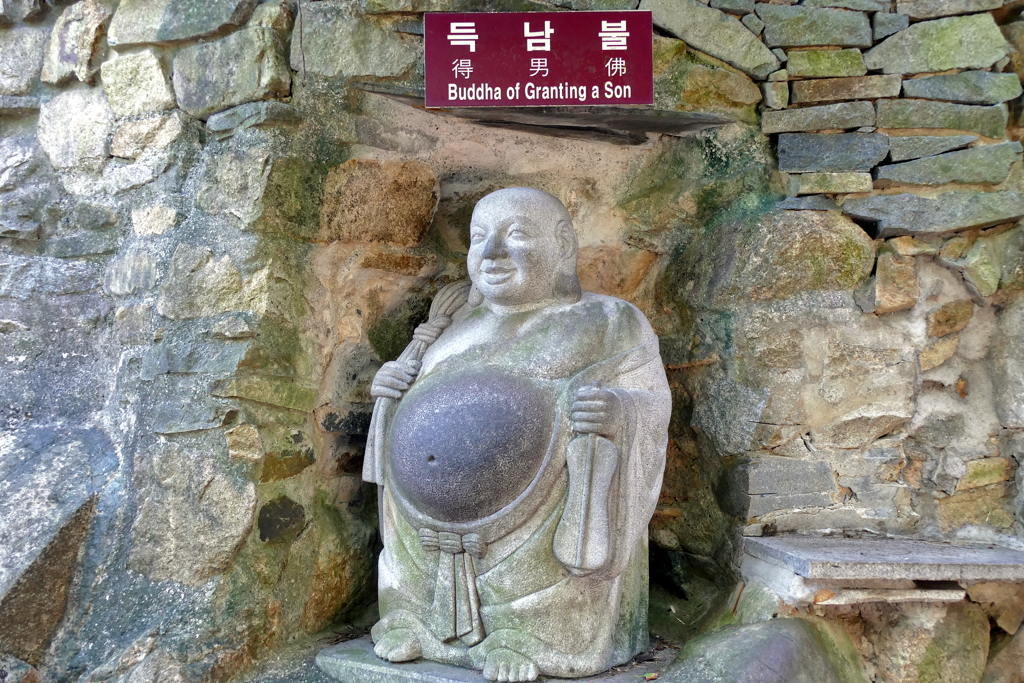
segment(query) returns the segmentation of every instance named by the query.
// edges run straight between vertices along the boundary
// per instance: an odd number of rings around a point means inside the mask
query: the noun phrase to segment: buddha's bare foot
[[[497,648],[488,653],[483,673],[485,679],[499,681],[500,683],[533,681],[537,679],[539,672],[537,665],[530,659],[512,650],[505,648]]]
[[[393,662],[402,662],[414,660],[422,656],[422,649],[420,641],[412,629],[404,628],[396,628],[385,633],[375,645],[374,651],[378,657]]]

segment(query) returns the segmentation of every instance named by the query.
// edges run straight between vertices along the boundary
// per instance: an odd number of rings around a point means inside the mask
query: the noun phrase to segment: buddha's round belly
[[[389,461],[394,484],[406,499],[419,510],[441,522],[468,522],[488,516],[512,502],[532,481],[544,460],[554,421],[554,390],[526,379],[497,372],[476,370],[463,372],[436,372],[418,380],[402,399],[396,411],[389,435]]]

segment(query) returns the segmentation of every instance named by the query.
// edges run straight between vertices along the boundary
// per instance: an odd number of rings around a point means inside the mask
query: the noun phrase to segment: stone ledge
[[[745,553],[772,564],[785,566],[798,575],[810,579],[850,580],[979,581],[1024,581],[1024,552],[1000,548],[945,544],[918,540],[888,539],[859,539],[796,537],[745,538]]]
[[[373,653],[373,644],[369,635],[322,649],[316,656],[316,665],[334,680],[346,683],[484,683],[485,679],[480,671],[422,660],[397,664],[382,660]],[[652,644],[651,649],[634,659],[643,662],[634,661],[601,674],[587,678],[569,679],[542,677],[544,681],[574,681],[578,683],[633,683],[644,678],[644,674],[662,672],[675,658],[679,652],[674,648]]]

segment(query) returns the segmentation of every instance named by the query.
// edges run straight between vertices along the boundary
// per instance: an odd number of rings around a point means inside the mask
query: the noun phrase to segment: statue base
[[[380,659],[374,653],[372,639],[368,636],[359,639],[345,642],[321,650],[316,657],[316,665],[330,677],[343,683],[393,683],[397,682],[434,683],[486,683],[481,671],[419,659],[404,663],[393,663]],[[543,681],[564,681],[614,683],[635,683],[649,673],[660,673],[676,658],[679,650],[653,642],[650,648],[630,662],[606,672],[586,678],[568,679],[541,677]]]

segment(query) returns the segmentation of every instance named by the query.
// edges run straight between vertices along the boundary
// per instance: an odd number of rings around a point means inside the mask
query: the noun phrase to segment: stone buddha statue
[[[656,337],[644,315],[633,305],[612,297],[582,291],[576,275],[577,241],[570,216],[559,199],[533,188],[507,188],[485,196],[475,207],[470,227],[469,282],[454,283],[442,290],[406,352],[377,372],[371,391],[376,401],[363,478],[379,484],[383,550],[379,562],[380,621],[371,630],[377,656],[396,663],[421,658],[481,670],[489,681],[530,681],[539,675],[582,678],[625,662],[647,647],[647,527],[658,498],[663,475],[671,401]]]

